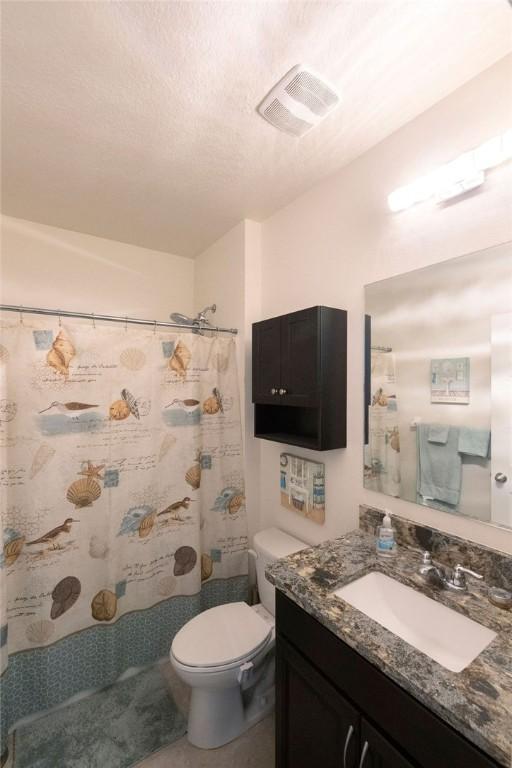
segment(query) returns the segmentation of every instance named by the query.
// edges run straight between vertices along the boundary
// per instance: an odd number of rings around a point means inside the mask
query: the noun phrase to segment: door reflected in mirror
[[[480,252],[469,254],[365,286],[365,411],[364,484],[366,488],[453,514],[467,516],[498,525],[512,527],[512,243],[506,243]]]

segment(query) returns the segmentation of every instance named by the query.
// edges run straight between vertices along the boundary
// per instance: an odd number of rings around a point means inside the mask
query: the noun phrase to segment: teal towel
[[[429,426],[428,433],[428,442],[435,443],[446,444],[448,439],[449,429],[449,425],[433,424]]]
[[[419,503],[425,503],[425,499],[432,499],[451,506],[452,511],[456,511],[460,496],[462,476],[462,465],[461,456],[458,449],[459,441],[459,429],[449,426],[446,443],[429,442],[429,432],[432,425],[424,424],[417,424],[417,493]]]
[[[458,450],[460,453],[487,458],[489,453],[490,431],[487,429],[477,429],[466,427],[461,427],[459,436]]]

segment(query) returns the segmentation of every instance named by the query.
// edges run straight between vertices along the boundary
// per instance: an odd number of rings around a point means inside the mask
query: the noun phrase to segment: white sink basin
[[[496,637],[496,633],[474,621],[417,591],[379,572],[372,572],[337,590],[333,593],[396,635],[446,668],[454,672],[460,672],[474,660],[490,643]]]

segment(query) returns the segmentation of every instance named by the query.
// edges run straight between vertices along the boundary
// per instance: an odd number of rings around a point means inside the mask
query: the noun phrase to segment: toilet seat
[[[270,623],[263,618],[244,602],[221,605],[210,609],[193,618],[176,634],[171,647],[171,653],[177,663],[189,668],[201,668],[207,671],[217,671],[226,670],[239,665],[241,661],[248,661],[259,653],[272,638],[273,628]]]
[[[273,631],[272,634],[258,647],[249,655],[223,665],[201,667],[188,665],[179,661],[173,654],[171,648],[170,657],[175,668],[185,673],[194,674],[201,679],[205,679],[218,676],[224,673],[231,673],[235,670],[237,670],[243,665],[248,662],[255,662],[259,657],[263,657],[274,646],[275,642]]]

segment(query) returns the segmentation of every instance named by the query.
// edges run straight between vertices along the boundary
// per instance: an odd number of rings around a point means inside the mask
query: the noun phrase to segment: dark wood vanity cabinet
[[[496,763],[294,603],[278,591],[276,598],[276,768],[499,768]]]
[[[315,765],[324,768],[341,768],[340,756],[345,752],[347,766],[355,763],[356,746],[359,741],[359,715],[356,709],[300,654],[283,638],[279,638],[276,662],[277,678],[278,747],[277,766],[281,768],[310,768]],[[349,731],[351,735],[345,751],[345,742]]]
[[[346,447],[346,347],[347,313],[343,310],[317,306],[253,324],[252,369],[252,399],[255,406],[255,436],[280,442],[321,450]]]
[[[417,768],[418,763],[412,762],[408,759],[383,736],[380,732],[364,719],[361,719],[361,732],[359,745],[360,753],[360,757],[359,762],[363,768]],[[351,765],[347,760],[347,768]]]

